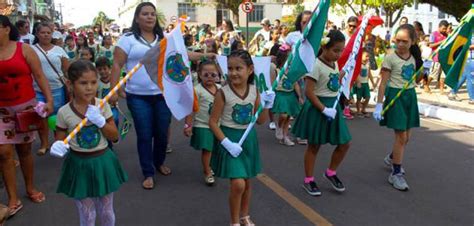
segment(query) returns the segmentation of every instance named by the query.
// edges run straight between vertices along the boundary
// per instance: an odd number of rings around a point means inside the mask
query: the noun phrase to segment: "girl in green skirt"
[[[344,158],[349,148],[350,134],[342,114],[341,109],[339,104],[336,105],[336,109],[332,108],[336,101],[340,85],[340,76],[337,62],[344,48],[345,40],[344,35],[339,31],[335,30],[331,30],[326,37],[331,40],[320,48],[320,53],[311,73],[305,77],[305,94],[307,99],[300,113],[296,119],[292,131],[295,136],[308,140],[308,145],[305,153],[304,160],[305,178],[302,186],[311,196],[320,196],[321,192],[314,179],[313,173],[317,154],[321,145],[329,143],[333,145],[337,145],[333,153],[329,166],[323,176],[327,179],[335,190],[342,193],[345,189],[343,184],[336,175],[336,170]]]
[[[213,61],[207,60],[200,63],[198,70],[198,78],[199,84],[194,88],[199,104],[199,110],[196,114],[187,116],[185,120],[184,134],[189,137],[191,135],[191,145],[194,149],[202,151],[201,158],[203,168],[205,184],[212,185],[215,183],[215,179],[212,173],[210,166],[211,153],[213,148],[214,137],[209,127],[209,116],[213,106],[214,101],[214,97],[220,86],[215,83],[216,79],[220,77],[217,64]]]
[[[98,87],[98,77],[96,69],[90,61],[78,60],[70,65],[68,72],[68,84],[73,90],[73,100],[59,109],[57,116],[55,142],[51,149],[51,155],[59,157],[66,156],[63,164],[57,192],[62,193],[74,199],[79,212],[80,226],[95,226],[96,210],[101,220],[101,225],[111,226],[115,225],[115,216],[113,206],[113,193],[127,180],[127,176],[113,151],[108,146],[108,140],[114,141],[118,140],[118,131],[114,121],[112,112],[109,103],[104,103],[102,110],[99,106],[101,99],[95,98]],[[84,118],[88,119],[87,123],[67,145],[62,142]]]
[[[374,113],[374,118],[379,121],[381,126],[386,126],[394,130],[395,136],[395,141],[391,153],[386,156],[384,160],[385,164],[392,167],[392,171],[388,178],[389,183],[395,188],[402,191],[407,191],[409,187],[404,177],[404,172],[402,166],[403,155],[411,134],[411,128],[419,127],[419,114],[414,82],[409,83],[408,87],[394,103],[394,105],[387,110],[382,117],[382,111],[385,106],[389,104],[410,80],[417,70],[422,66],[421,53],[416,44],[416,35],[414,26],[406,24],[399,27],[395,37],[396,50],[393,53],[386,55],[381,68],[381,81],[379,89],[377,102]],[[418,75],[417,82],[423,77]],[[385,101],[382,103],[385,95]]]
[[[250,196],[251,190],[250,179],[256,176],[261,170],[261,166],[258,142],[256,133],[253,127],[251,131],[241,147],[238,143],[252,119],[252,118],[261,103],[264,109],[257,121],[258,125],[264,123],[268,115],[268,109],[272,107],[275,94],[271,91],[266,91],[261,95],[258,94],[256,86],[252,84],[254,79],[254,68],[251,56],[246,50],[235,50],[228,57],[228,84],[222,87],[216,95],[209,122],[210,128],[217,140],[214,144],[214,148],[212,152],[211,166],[215,173],[218,177],[230,179],[230,193],[229,197],[231,221],[231,226],[249,225],[253,225],[249,216]]]
[[[353,87],[357,97],[356,107],[357,109],[357,115],[360,117],[370,117],[370,114],[366,113],[366,108],[368,104],[370,99],[369,78],[373,86],[375,86],[370,69],[367,65],[368,65],[369,61],[369,53],[365,48],[362,53],[362,65],[360,74],[357,78],[355,87]],[[364,100],[362,103],[362,99]]]

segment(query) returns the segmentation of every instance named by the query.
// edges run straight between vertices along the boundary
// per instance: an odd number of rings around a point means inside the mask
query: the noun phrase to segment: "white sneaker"
[[[284,139],[279,142],[282,144],[288,146],[293,146],[296,144],[287,136],[283,138]]]
[[[283,130],[280,128],[276,128],[275,131],[275,136],[277,140],[282,140],[283,138]]]
[[[392,159],[390,157],[390,152],[384,159],[384,161],[385,165],[391,169],[392,169]],[[405,175],[405,171],[403,167],[401,167],[401,171],[400,172],[404,175]]]
[[[388,182],[396,189],[402,191],[408,191],[409,189],[409,187],[405,179],[403,174],[399,173],[401,174],[392,175],[391,173],[388,179]]]
[[[276,123],[274,122],[270,122],[269,127],[270,130],[275,130],[276,128]]]

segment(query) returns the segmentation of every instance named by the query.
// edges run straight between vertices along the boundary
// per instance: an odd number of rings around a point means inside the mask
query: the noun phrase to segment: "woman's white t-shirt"
[[[145,54],[150,48],[158,43],[158,36],[150,45],[147,45],[145,40],[137,40],[132,33],[127,33],[119,39],[118,44],[115,46],[123,50],[127,55],[127,60],[125,65],[127,72],[131,70],[142,59]],[[125,91],[132,94],[139,95],[154,95],[161,94],[162,92],[157,85],[153,82],[145,69],[145,67],[141,67],[132,77],[126,84]]]
[[[43,71],[45,75],[48,80],[50,88],[53,89],[58,89],[63,87],[63,85],[59,79],[58,72],[60,77],[64,76],[62,69],[62,58],[69,59],[68,55],[61,47],[55,46],[51,49],[47,51],[40,50],[36,47],[42,48],[38,45],[35,45],[32,47],[38,56],[40,60]],[[49,60],[53,65],[58,73],[53,69],[44,55],[41,51],[45,52]],[[35,81],[34,86],[35,91],[41,91]]]

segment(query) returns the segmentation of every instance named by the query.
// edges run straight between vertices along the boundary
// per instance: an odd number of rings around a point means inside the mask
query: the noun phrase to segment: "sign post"
[[[252,2],[249,0],[243,0],[242,4],[241,5],[242,10],[246,13],[246,42],[247,50],[249,47],[249,41],[250,43],[249,36],[249,14],[254,10],[254,6]]]

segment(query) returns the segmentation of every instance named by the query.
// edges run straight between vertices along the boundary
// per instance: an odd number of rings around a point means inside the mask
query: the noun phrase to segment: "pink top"
[[[437,43],[447,38],[446,37],[438,31],[434,31],[431,35],[430,38],[430,42],[433,43]],[[438,54],[437,54],[433,57],[433,61],[435,62],[439,62],[438,58]],[[436,48],[432,48],[433,52],[434,51],[439,47],[434,47]]]

